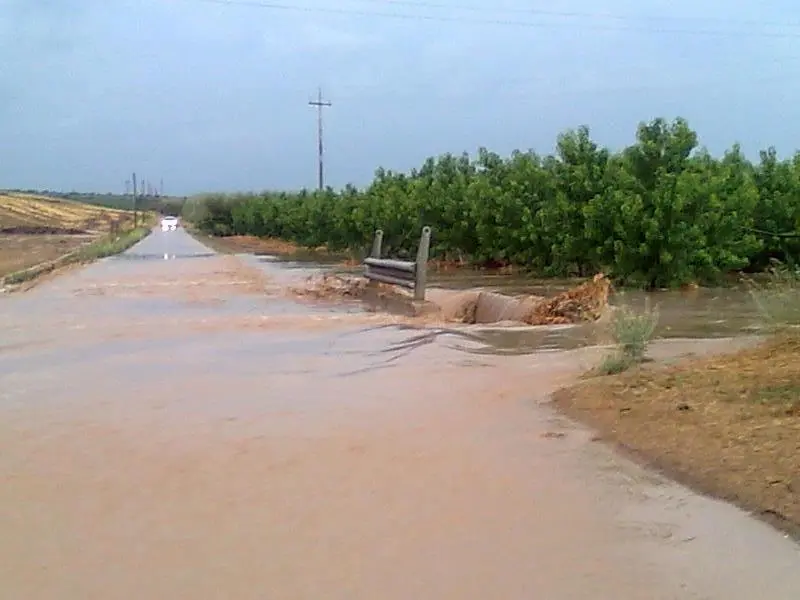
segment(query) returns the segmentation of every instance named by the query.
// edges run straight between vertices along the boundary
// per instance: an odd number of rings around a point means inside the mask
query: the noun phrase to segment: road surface
[[[204,599],[344,600],[629,599],[796,599],[800,590],[800,552],[787,538],[729,506],[694,495],[625,461],[547,408],[547,394],[580,372],[595,356],[588,350],[515,357],[469,353],[458,338],[415,338],[420,332],[384,326],[388,317],[295,304],[275,291],[298,272],[267,265],[262,272],[244,266],[237,258],[217,256],[181,231],[156,232],[125,254],[55,277],[28,292],[0,298],[0,597],[25,600]]]

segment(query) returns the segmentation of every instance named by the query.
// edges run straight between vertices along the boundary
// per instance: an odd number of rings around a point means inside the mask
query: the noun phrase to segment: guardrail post
[[[425,301],[425,291],[427,279],[427,266],[429,257],[431,234],[431,227],[425,226],[422,231],[416,259],[414,298],[415,301]]]
[[[370,256],[373,258],[381,258],[382,248],[383,230],[379,229],[376,230],[373,242],[372,251]]]

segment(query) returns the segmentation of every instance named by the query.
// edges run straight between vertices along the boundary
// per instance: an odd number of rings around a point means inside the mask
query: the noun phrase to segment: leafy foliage
[[[684,119],[656,119],[638,126],[635,144],[616,153],[594,143],[586,126],[559,136],[554,156],[518,151],[505,159],[481,147],[476,157],[447,155],[429,159],[408,174],[378,169],[373,182],[363,191],[351,186],[335,191],[209,196],[191,199],[184,205],[184,216],[214,235],[245,234],[286,239],[307,246],[325,245],[331,250],[366,250],[377,228],[384,230],[384,247],[395,256],[413,255],[421,227],[428,224],[435,230],[431,253],[434,258],[467,260],[479,264],[517,264],[543,275],[566,276],[605,272],[620,283],[651,288],[676,286],[694,281],[711,282],[734,270],[761,270],[774,259],[792,262],[800,256],[800,236],[780,235],[800,228],[800,153],[791,160],[779,161],[773,148],[762,153],[760,164],[751,164],[736,145],[718,160],[698,146],[698,137]]]

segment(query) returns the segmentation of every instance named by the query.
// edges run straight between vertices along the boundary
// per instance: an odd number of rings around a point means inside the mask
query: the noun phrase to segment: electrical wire
[[[364,17],[416,21],[442,22],[527,28],[550,28],[567,26],[576,29],[641,32],[649,33],[728,37],[752,37],[794,39],[800,38],[800,33],[760,31],[750,29],[734,30],[662,28],[646,27],[626,27],[594,24],[590,25],[567,22],[526,21],[502,19],[466,18],[468,17],[361,10],[345,8],[300,6],[291,4],[261,0],[182,0],[188,2],[247,7],[268,10]],[[592,18],[599,18],[598,14]]]
[[[584,18],[603,19],[623,21],[657,21],[700,22],[733,25],[779,27],[800,28],[800,21],[763,21],[714,17],[654,15],[637,15],[614,13],[600,13],[577,11],[558,11],[534,8],[504,7],[493,7],[458,4],[454,4],[409,0],[350,0],[358,2],[373,4],[402,6],[412,8],[421,8],[464,11],[482,13],[502,13],[537,16],[544,16],[568,18]]]

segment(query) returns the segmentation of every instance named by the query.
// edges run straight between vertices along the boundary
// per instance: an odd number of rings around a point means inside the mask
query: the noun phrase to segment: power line
[[[137,179],[135,171],[132,175],[132,189],[133,195],[132,200],[134,215],[134,227],[138,227],[138,222],[137,199]]]
[[[800,22],[766,21],[712,17],[689,16],[681,15],[674,16],[666,15],[642,15],[611,13],[601,13],[578,11],[561,11],[533,8],[505,7],[492,7],[472,5],[439,3],[435,2],[408,0],[353,0],[363,3],[393,5],[420,8],[455,10],[483,13],[503,13],[523,15],[546,16],[568,18],[589,18],[628,21],[662,21],[685,22],[699,22],[753,26],[785,27],[796,28],[800,27]]]
[[[567,22],[525,21],[506,19],[489,19],[452,16],[359,10],[343,8],[301,6],[258,0],[194,0],[192,1],[220,5],[248,7],[261,9],[347,16],[354,16],[393,19],[411,21],[425,21],[504,26],[526,28],[539,28],[568,27],[592,30],[641,32],[726,37],[753,37],[795,39],[800,37],[800,32],[774,32],[747,30],[689,29],[641,27],[624,27],[609,25],[590,25]],[[591,18],[601,18],[598,14]],[[625,17],[618,15],[620,19]]]
[[[316,101],[309,101],[309,105],[316,106],[318,115],[318,187],[321,192],[324,188],[324,172],[323,149],[323,107],[330,107],[332,104],[328,101],[323,101],[321,86],[318,90],[318,96]]]

